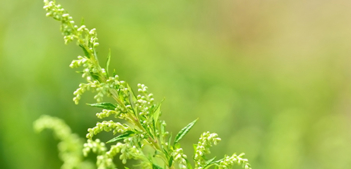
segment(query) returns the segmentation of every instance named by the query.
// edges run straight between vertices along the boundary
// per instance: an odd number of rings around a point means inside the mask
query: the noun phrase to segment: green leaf
[[[151,131],[150,132],[151,128],[149,127],[148,126],[148,125],[144,123],[140,122],[141,125],[145,130],[149,136],[153,139],[154,139],[154,137]]]
[[[79,45],[83,50],[84,53],[87,58],[90,58],[90,54],[89,53],[86,49],[82,44],[79,44]]]
[[[212,166],[212,165],[216,163],[214,160],[217,158],[215,157],[207,161],[206,162],[205,166],[203,168],[205,169]]]
[[[171,167],[173,163],[173,156],[171,156],[168,162],[169,163],[168,166]]]
[[[131,136],[131,135],[135,133],[134,131],[127,131],[118,136],[106,142],[109,143],[110,143],[122,140],[126,138]]]
[[[133,91],[129,85],[128,83],[127,85],[128,91],[129,101],[131,105],[135,116],[138,116],[137,112],[137,108],[136,108],[135,104],[137,101],[137,100]]]
[[[94,107],[103,108],[104,109],[111,110],[115,110],[116,106],[114,104],[106,102],[101,102],[103,103],[95,103],[91,104],[87,103],[87,105]]]
[[[99,78],[99,74],[97,73],[90,72],[91,78],[92,76],[94,80],[96,80],[100,81]]]
[[[85,23],[84,18],[82,18],[81,23],[81,25],[84,25],[84,21]]]
[[[163,168],[153,163],[152,164],[153,169],[163,169]]]
[[[174,145],[180,141],[190,130],[195,124],[196,123],[198,119],[194,120],[194,121],[190,123],[182,129],[181,129],[177,135],[176,134],[175,140],[173,144]]]
[[[153,120],[154,118],[155,122],[158,122],[158,118],[160,117],[161,111],[160,109],[163,101],[165,100],[163,99],[154,109],[153,116]]]
[[[109,77],[109,68],[111,57],[111,49],[109,49],[109,52],[106,64],[106,69],[107,77]]]
[[[172,137],[172,133],[170,133],[170,136],[168,141],[168,145],[171,146],[172,144],[171,145]]]
[[[82,71],[76,71],[76,73],[81,74],[85,73]]]
[[[191,164],[188,159],[185,159],[187,163],[187,169],[192,169],[193,168]]]
[[[153,132],[156,134],[156,125],[157,125],[155,121],[154,120],[153,118],[152,121]]]
[[[193,144],[194,152],[194,154],[196,154],[197,148],[197,144]]]
[[[165,130],[165,126],[161,124],[164,122],[160,121],[160,125],[159,125],[161,129],[161,134],[159,135],[161,135],[163,139],[161,140],[164,140]]]

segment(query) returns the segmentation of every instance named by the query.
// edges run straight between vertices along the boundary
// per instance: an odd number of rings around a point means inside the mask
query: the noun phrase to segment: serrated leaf
[[[114,138],[106,142],[109,143],[110,143],[122,140],[130,136],[136,132],[133,131],[127,131],[121,134],[122,135],[117,136]]]
[[[114,104],[106,102],[101,102],[103,103],[98,103],[88,104],[87,102],[87,105],[94,107],[103,108],[104,109],[111,110],[115,110],[116,106]]]
[[[217,162],[213,161],[217,158],[215,157],[211,159],[206,161],[206,163],[204,167],[203,168],[205,169],[211,166]]]
[[[80,44],[78,45],[82,48],[84,53],[86,57],[90,58],[90,54],[89,53],[82,44]]]
[[[173,144],[174,145],[180,141],[190,130],[195,124],[196,123],[198,119],[194,120],[194,121],[190,123],[182,129],[181,129],[177,135],[176,134],[175,140]]]

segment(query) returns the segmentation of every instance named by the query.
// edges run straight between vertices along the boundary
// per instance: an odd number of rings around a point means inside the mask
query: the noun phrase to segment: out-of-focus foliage
[[[169,129],[175,133],[190,121],[200,116],[197,126],[181,141],[188,156],[192,155],[192,145],[204,130],[218,133],[223,140],[212,153],[220,155],[235,152],[245,152],[253,168],[273,169],[314,168],[325,169],[329,168],[340,169],[348,168],[351,164],[350,102],[351,60],[351,22],[349,18],[351,11],[351,2],[340,0],[330,1],[318,0],[304,1],[300,0],[272,1],[216,0],[196,1],[177,0],[163,1],[73,1],[63,0],[59,2],[76,18],[87,18],[85,24],[89,27],[97,27],[100,45],[98,49],[100,57],[107,56],[109,47],[113,55],[110,67],[115,68],[120,76],[134,86],[139,82],[146,83],[159,101],[165,97],[162,119],[167,120]],[[0,168],[19,169],[24,168],[33,169],[58,168],[63,163],[58,159],[57,142],[49,131],[39,135],[32,130],[32,122],[44,113],[63,118],[73,131],[84,137],[86,129],[96,124],[95,111],[84,105],[75,106],[71,99],[80,77],[68,67],[71,60],[82,52],[73,44],[65,47],[56,22],[45,17],[41,1],[1,1],[0,30],[0,70],[2,77],[0,83]],[[107,141],[111,136],[100,135]],[[99,60],[104,64],[104,57]]]

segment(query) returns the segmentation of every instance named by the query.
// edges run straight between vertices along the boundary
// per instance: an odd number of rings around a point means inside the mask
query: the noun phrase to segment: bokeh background
[[[228,154],[245,152],[254,169],[343,169],[351,167],[351,57],[351,1],[345,0],[283,0],[170,0],[166,1],[148,0],[108,0],[104,1],[80,0],[58,0],[78,23],[84,16],[86,25],[90,28],[97,28],[100,44],[99,51],[100,61],[103,65],[110,48],[112,52],[112,60],[111,67],[115,68],[120,77],[135,87],[137,83],[145,83],[158,101],[165,99],[162,109],[162,118],[168,122],[168,130],[174,133],[193,120],[199,117],[199,121],[190,133],[181,141],[188,156],[193,156],[192,144],[196,143],[201,133],[205,131],[217,132],[222,139],[221,143],[212,149],[213,155],[219,157]],[[42,115],[47,114],[64,119],[74,132],[84,137],[89,127],[93,127],[97,120],[95,113],[100,111],[82,104],[75,106],[72,100],[74,91],[82,80],[78,74],[68,66],[72,60],[83,53],[74,43],[65,46],[59,28],[59,23],[50,18],[46,19],[42,1],[26,0],[1,0],[0,8],[0,169],[36,169],[59,168],[62,163],[57,154],[57,141],[50,131],[35,133],[32,126],[34,121]],[[81,103],[93,101],[90,94],[85,94]],[[107,140],[111,135],[101,136]]]

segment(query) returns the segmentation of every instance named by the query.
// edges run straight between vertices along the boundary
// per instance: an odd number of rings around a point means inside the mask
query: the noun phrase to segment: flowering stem
[[[91,151],[97,153],[97,163],[98,169],[109,169],[116,168],[113,159],[116,154],[120,154],[119,158],[124,165],[128,159],[138,159],[142,168],[163,169],[155,163],[155,159],[162,159],[164,168],[174,169],[179,168],[179,169],[192,168],[186,155],[184,154],[179,142],[190,130],[193,127],[197,120],[190,123],[178,132],[173,142],[165,129],[166,123],[160,120],[161,112],[160,108],[161,104],[154,104],[154,99],[152,94],[147,92],[147,87],[142,84],[138,84],[138,94],[136,97],[133,91],[127,83],[120,81],[118,76],[108,76],[109,60],[107,64],[106,69],[101,67],[99,63],[96,48],[99,45],[97,36],[96,29],[87,29],[85,25],[77,26],[70,15],[60,5],[56,5],[54,1],[44,0],[45,5],[44,8],[47,12],[47,16],[51,17],[61,22],[61,29],[66,44],[74,40],[77,40],[77,45],[81,47],[85,56],[78,56],[78,60],[73,60],[70,66],[71,68],[83,67],[82,76],[86,81],[86,83],[81,83],[78,88],[74,93],[73,101],[78,104],[81,97],[85,91],[90,90],[97,93],[94,97],[97,103],[89,104],[90,106],[103,108],[102,112],[96,114],[100,119],[115,115],[116,118],[125,120],[131,124],[126,123],[122,124],[111,120],[107,121],[98,122],[94,128],[88,128],[87,141],[84,145],[83,152],[85,156]],[[251,169],[250,165],[246,159],[242,158],[243,154],[238,155],[226,156],[222,159],[216,161],[214,157],[210,160],[205,156],[210,154],[209,148],[218,143],[220,139],[216,133],[204,132],[200,138],[198,144],[194,145],[195,153],[194,157],[195,169],[204,169],[214,165],[217,168],[229,168],[234,164],[238,164],[247,169]],[[93,137],[102,131],[111,132],[119,135],[107,142],[118,142],[107,149],[106,144],[97,139],[93,140]],[[101,102],[105,96],[112,97],[117,104]],[[146,153],[144,149],[145,145],[152,147],[154,153]]]

